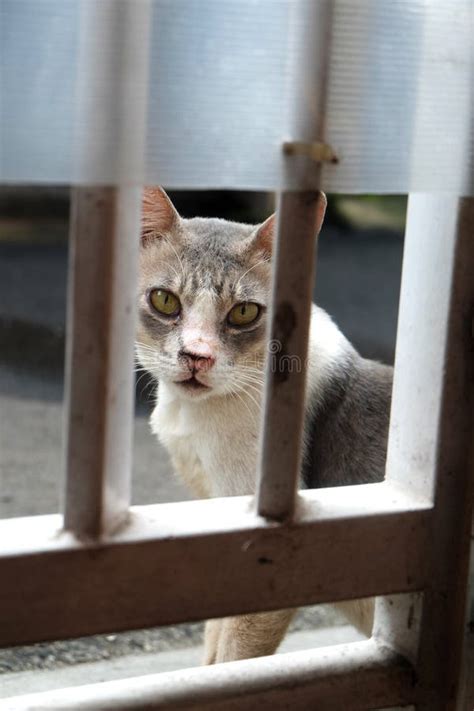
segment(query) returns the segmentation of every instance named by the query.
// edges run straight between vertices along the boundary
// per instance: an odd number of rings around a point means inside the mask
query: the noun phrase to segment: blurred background
[[[68,244],[69,189],[62,187],[1,187],[0,192],[0,517],[8,517],[58,512],[63,464],[62,440]],[[328,311],[362,355],[392,364],[395,344],[406,206],[406,196],[329,196],[327,218],[320,237],[314,300]],[[0,651],[0,673],[45,669],[55,669],[112,658],[132,664],[128,656],[139,654],[138,670],[144,673],[141,653],[161,653],[159,670],[198,663],[202,623],[31,646]],[[133,504],[189,499],[188,493],[173,476],[166,455],[148,430],[148,417],[153,404],[153,384],[141,377],[137,383],[136,414],[134,430]],[[244,222],[260,222],[274,210],[273,194],[223,191],[204,192],[169,192],[172,199],[182,216],[217,216]],[[320,645],[350,640],[355,635],[327,605],[300,612],[292,627],[293,635],[312,633],[312,638],[304,644],[315,647],[314,628],[330,629],[330,641],[322,635]],[[19,676],[4,677],[6,692],[17,689]],[[194,650],[187,663],[182,650],[191,646]],[[167,662],[166,654],[180,656]],[[123,674],[123,667],[117,666],[117,675]],[[35,675],[34,684],[41,683]]]

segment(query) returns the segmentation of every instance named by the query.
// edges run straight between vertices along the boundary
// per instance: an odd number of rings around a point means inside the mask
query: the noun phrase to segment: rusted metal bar
[[[324,144],[324,139],[333,10],[332,2],[309,3],[298,17],[299,25],[294,27],[294,33],[301,51],[296,51],[296,68],[309,81],[300,83],[293,98],[291,140],[284,143],[285,165],[299,191],[280,194],[269,332],[269,349],[267,366],[261,443],[257,508],[260,514],[273,520],[285,520],[293,515],[300,470],[305,396],[306,366],[316,254],[316,240],[326,205],[325,197],[319,191],[321,175],[321,156],[309,147]],[[288,146],[308,146],[308,151],[288,150]]]
[[[324,214],[325,198],[320,192],[309,192],[282,193],[278,211],[278,236],[275,260],[273,284],[270,339],[268,347],[264,406],[263,411],[263,431],[260,454],[258,508],[260,514],[269,518],[282,520],[292,515],[300,470],[304,414],[307,357],[315,263],[318,216]]]
[[[402,284],[391,427],[387,467],[387,481],[404,489],[414,500],[431,500],[434,505],[431,536],[425,552],[429,575],[421,606],[419,599],[408,597],[394,605],[392,601],[378,601],[374,634],[418,662],[417,711],[433,711],[460,708],[462,667],[461,656],[464,633],[469,552],[474,493],[472,466],[474,395],[474,343],[472,327],[474,312],[474,199],[432,195],[410,196]]]

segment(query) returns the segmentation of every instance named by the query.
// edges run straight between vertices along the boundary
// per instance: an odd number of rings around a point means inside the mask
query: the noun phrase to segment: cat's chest
[[[257,452],[258,431],[254,424],[254,420],[250,421],[247,411],[241,412],[234,407],[223,404],[218,410],[205,405],[200,407],[178,400],[163,398],[157,405],[152,415],[151,421],[152,429],[168,450],[175,466],[182,478],[193,488],[211,496],[225,496],[251,493],[254,489]],[[205,479],[196,486],[197,479]]]
[[[172,452],[178,449],[182,450],[186,448],[196,456],[209,447],[214,451],[218,443],[213,435],[213,424],[207,414],[198,408],[191,406],[179,399],[159,398],[151,419],[152,430],[166,447]]]

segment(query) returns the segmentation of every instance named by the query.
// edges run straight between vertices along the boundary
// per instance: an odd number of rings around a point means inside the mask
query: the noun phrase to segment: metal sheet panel
[[[472,0],[428,2],[421,0],[335,0],[327,87],[328,110],[323,138],[332,146],[340,162],[323,166],[322,183],[317,185],[317,166],[302,170],[288,170],[281,152],[284,140],[306,140],[294,109],[305,98],[310,117],[320,91],[320,74],[307,59],[314,42],[318,43],[327,2],[304,0],[228,0],[224,3],[217,0],[154,0],[151,27],[151,41],[149,79],[138,69],[126,37],[130,16],[143,2],[99,3],[104,22],[91,22],[89,0],[0,0],[1,107],[0,179],[9,182],[158,183],[177,188],[324,189],[335,192],[374,192],[445,191],[463,194],[473,193],[472,60]],[[83,136],[94,136],[97,147],[123,140],[123,109],[118,101],[114,118],[104,121],[101,108],[107,102],[110,86],[102,65],[118,66],[127,56],[128,84],[138,95],[150,94],[145,177],[131,150],[128,163],[118,163],[98,150],[96,162],[82,162]],[[136,138],[133,122],[127,126],[127,140],[133,144]],[[89,77],[90,56],[94,57],[95,81],[83,81]],[[96,112],[83,111],[93,94]]]

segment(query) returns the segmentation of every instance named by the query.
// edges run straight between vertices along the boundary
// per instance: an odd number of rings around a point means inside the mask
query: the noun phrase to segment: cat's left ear
[[[266,258],[270,258],[272,254],[274,237],[276,232],[276,213],[274,213],[260,226],[252,237],[250,241],[251,248],[256,251],[260,251]],[[322,226],[327,204],[327,200],[325,194],[320,191],[317,198],[317,203],[315,227],[315,235],[319,234]]]

